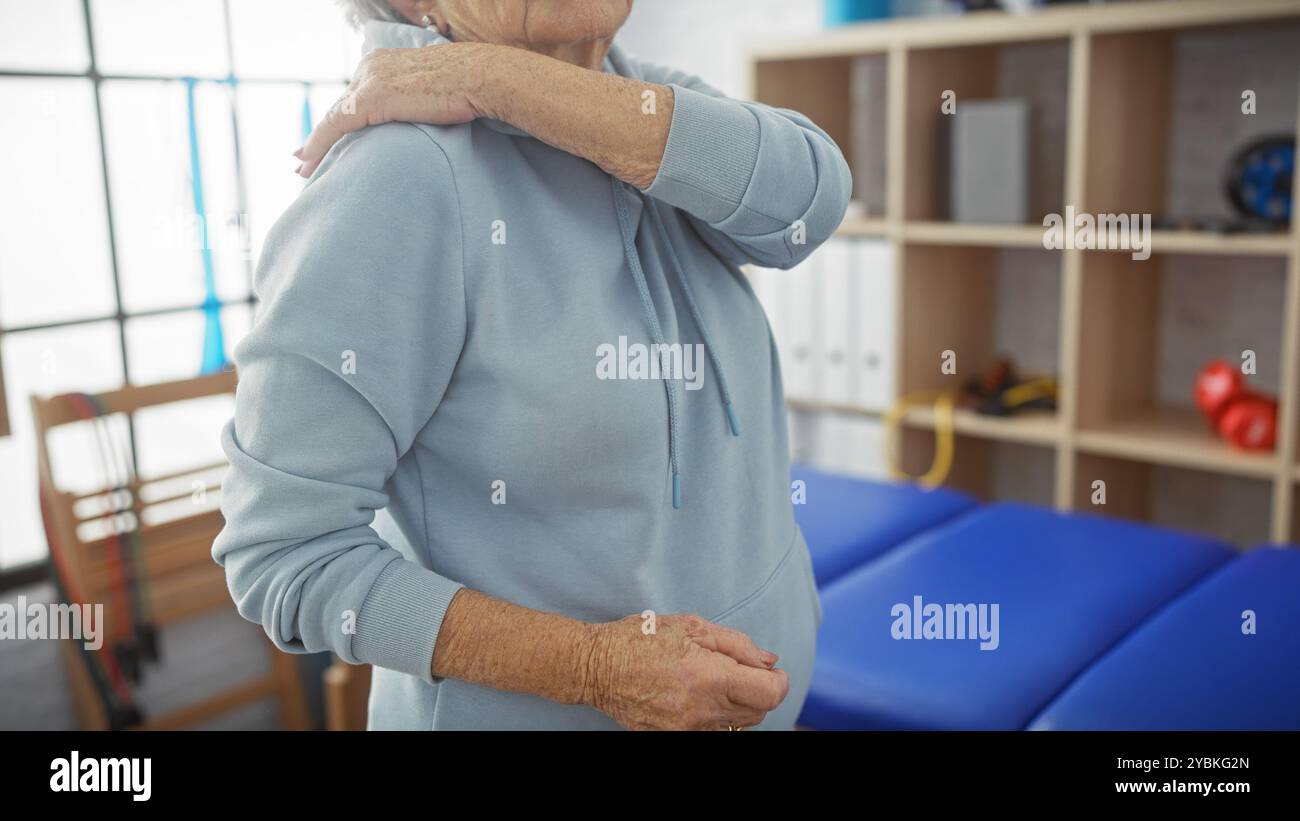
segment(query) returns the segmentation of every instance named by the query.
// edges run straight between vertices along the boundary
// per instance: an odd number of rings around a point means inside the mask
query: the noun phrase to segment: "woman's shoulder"
[[[454,186],[442,184],[455,182],[451,159],[464,137],[455,131],[464,127],[434,127],[401,122],[393,122],[365,128],[346,136],[333,147],[309,182],[309,188],[317,185],[356,192],[385,192],[390,203],[392,196],[407,192],[424,200],[432,193],[442,196],[454,195]]]
[[[363,275],[381,276],[393,292],[410,296],[459,282],[461,207],[450,165],[436,141],[416,126],[396,123],[365,128],[338,141],[301,193],[269,231],[258,268],[258,293],[289,292],[320,294],[322,300],[346,301],[348,289]],[[456,276],[430,276],[430,271],[454,272]]]

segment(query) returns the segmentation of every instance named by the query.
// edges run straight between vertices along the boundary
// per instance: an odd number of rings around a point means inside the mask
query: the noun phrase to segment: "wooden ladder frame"
[[[161,627],[218,610],[234,608],[222,569],[211,556],[212,543],[225,523],[219,510],[204,510],[193,515],[149,525],[141,515],[146,508],[189,496],[189,490],[142,502],[141,488],[222,467],[220,463],[144,480],[135,477],[126,489],[130,501],[113,509],[117,516],[131,514],[148,583],[147,592],[154,623]],[[39,484],[48,508],[49,536],[57,542],[69,580],[85,602],[104,602],[103,630],[112,636],[114,623],[122,617],[110,597],[112,568],[103,554],[109,539],[84,541],[78,534],[78,524],[106,515],[100,511],[84,517],[77,513],[78,502],[104,497],[112,488],[77,494],[60,491],[54,483],[47,438],[50,429],[85,420],[71,393],[45,398],[31,397],[31,407],[36,428]],[[308,729],[310,724],[295,656],[281,652],[264,636],[271,664],[267,674],[150,718],[130,729],[160,730],[191,727],[229,711],[266,698],[278,700],[281,724],[284,729]],[[233,371],[193,379],[139,387],[131,386],[96,396],[106,415],[124,414],[130,417],[140,409],[235,392],[236,378]],[[109,716],[94,687],[85,655],[71,640],[61,642],[79,726],[84,729],[109,729]]]

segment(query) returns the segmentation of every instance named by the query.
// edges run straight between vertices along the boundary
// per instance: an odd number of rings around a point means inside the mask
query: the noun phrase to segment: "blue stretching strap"
[[[200,374],[208,374],[222,371],[227,365],[220,313],[221,307],[216,291],[215,271],[205,208],[196,116],[195,93],[196,79],[185,78],[187,97],[187,109],[191,180],[194,211],[201,230],[200,252],[204,271],[205,298],[201,306],[205,316],[204,341]]]

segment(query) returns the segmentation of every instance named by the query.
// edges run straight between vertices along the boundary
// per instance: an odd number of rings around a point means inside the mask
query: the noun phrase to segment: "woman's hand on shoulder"
[[[331,147],[346,135],[368,126],[398,121],[439,125],[451,125],[469,122],[481,116],[474,102],[475,94],[481,87],[494,45],[477,43],[450,43],[430,47],[375,49],[363,58],[348,88],[317,125],[304,146],[293,154],[302,161],[297,173],[309,178]]]
[[[759,648],[744,632],[712,623],[696,615],[673,615],[657,617],[650,631],[643,616],[633,615],[620,620],[593,626],[587,701],[628,729],[667,729],[712,730],[740,729],[757,725],[784,700],[790,686],[785,672],[774,668],[777,656]]]

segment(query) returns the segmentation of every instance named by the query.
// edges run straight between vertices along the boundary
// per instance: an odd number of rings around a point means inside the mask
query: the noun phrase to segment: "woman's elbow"
[[[228,531],[224,531],[213,547],[214,558],[223,568],[229,593],[238,613],[246,620],[260,625],[276,646],[283,650],[292,650],[295,631],[290,631],[286,639],[284,631],[283,604],[288,586],[261,544],[236,544],[224,538]]]
[[[819,156],[819,171],[818,189],[811,208],[809,221],[815,225],[818,245],[829,238],[841,224],[848,208],[853,188],[852,173],[848,162],[835,144],[828,139],[826,151]]]
[[[778,261],[775,267],[788,270],[800,264],[819,247],[834,235],[842,222],[849,204],[852,188],[852,178],[848,164],[838,150],[831,144],[831,150],[823,159],[814,196],[803,217],[795,221],[786,232],[786,257]]]
[[[297,653],[331,651],[346,659],[351,658],[351,643],[363,604],[378,576],[387,565],[401,557],[380,542],[367,526],[357,525],[303,539],[287,535],[301,530],[294,527],[270,528],[267,524],[240,518],[228,519],[228,527],[214,545],[214,558],[225,568],[228,590],[242,618],[261,626],[275,646],[284,651]]]

